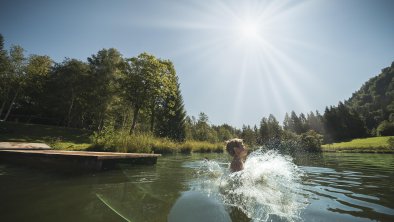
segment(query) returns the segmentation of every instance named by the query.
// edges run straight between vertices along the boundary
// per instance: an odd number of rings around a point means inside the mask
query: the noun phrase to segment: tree
[[[323,118],[324,125],[326,134],[325,135],[325,139],[327,142],[347,140],[348,139],[357,138],[366,136],[366,129],[363,122],[360,117],[358,113],[354,110],[350,109],[342,103],[340,102],[337,107],[326,108]]]
[[[227,124],[223,124],[221,125],[216,127],[217,134],[218,136],[218,140],[224,142],[222,141],[226,141],[237,136],[235,134],[235,129],[229,125]]]
[[[268,119],[265,117],[264,116],[260,122],[259,134],[258,143],[258,144],[262,145],[266,143],[270,138],[269,131],[268,123]]]
[[[255,132],[249,125],[247,126],[243,125],[242,130],[241,137],[245,142],[246,143],[250,145],[256,145],[257,143],[257,136],[258,136]]]
[[[186,139],[189,140],[193,140],[194,138],[195,133],[195,129],[196,121],[194,116],[190,117],[191,116],[186,116],[185,121],[185,129]]]
[[[199,117],[195,126],[195,128],[193,138],[197,140],[201,141],[218,142],[218,136],[216,131],[210,127],[209,122],[208,116],[203,112],[199,112]]]
[[[386,120],[381,122],[377,128],[377,135],[380,136],[394,136],[394,122],[390,122]]]
[[[118,50],[112,48],[108,49],[103,49],[97,52],[97,54],[91,56],[88,60],[91,76],[90,75],[91,80],[87,89],[90,90],[91,97],[93,103],[91,112],[93,116],[93,125],[99,130],[103,129],[106,119],[111,125],[115,121],[114,119],[121,115],[120,106],[121,101],[120,96],[120,86],[125,69],[125,62]]]
[[[148,105],[150,113],[150,131],[153,132],[155,125],[155,119],[163,117],[162,115],[158,115],[161,110],[165,112],[169,119],[172,119],[172,121],[176,121],[172,117],[174,116],[177,109],[178,109],[180,117],[178,118],[184,118],[186,114],[180,114],[184,111],[183,104],[183,100],[180,91],[180,87],[178,82],[178,78],[173,64],[171,61],[158,59],[161,64],[160,68],[157,72],[160,81],[157,81],[157,87],[158,87],[152,97],[148,101]],[[182,121],[181,119],[178,121]],[[172,123],[175,124],[175,122]]]
[[[258,144],[262,145],[269,141],[271,139],[280,139],[282,134],[282,129],[275,117],[271,114],[270,114],[268,118],[264,117],[262,119],[260,123],[259,133],[258,140]]]
[[[268,120],[267,125],[268,123],[268,127],[270,138],[273,138],[280,139],[282,130],[281,125],[280,127],[279,123],[274,116],[275,115],[270,114]]]
[[[283,129],[288,131],[292,131],[291,128],[292,127],[292,123],[290,118],[287,112],[286,111],[283,123]]]
[[[180,86],[178,82],[175,95],[167,97],[163,102],[161,108],[158,112],[158,117],[157,115],[158,123],[156,129],[156,135],[163,137],[167,137],[174,140],[179,141],[184,141],[186,138],[186,126],[185,122],[186,114],[184,107],[182,96],[180,90]]]
[[[48,93],[46,89],[48,83],[50,79],[50,75],[52,70],[53,62],[49,56],[33,55],[29,56],[26,68],[26,84],[24,88],[24,97],[21,103],[24,113],[29,113],[32,115],[38,115],[42,116],[51,105],[47,103],[47,99]]]
[[[304,128],[302,123],[302,119],[301,121],[300,119],[294,111],[292,111],[291,114],[291,123],[290,127],[291,131],[296,133],[299,134],[303,133],[304,129],[302,128]]]
[[[7,50],[4,47],[4,39],[2,35],[0,33],[0,80],[1,78],[0,85],[0,100],[1,104],[0,111],[0,121],[2,116],[2,115],[7,103],[11,88],[10,67],[10,63]]]
[[[302,133],[306,132],[310,129],[309,128],[306,117],[305,116],[302,112],[299,116],[300,124],[299,128],[301,134]]]
[[[8,118],[13,108],[17,101],[18,97],[23,89],[26,80],[25,69],[26,64],[25,63],[26,60],[24,56],[24,50],[21,46],[13,45],[10,50],[9,56],[10,68],[9,70],[10,74],[9,85],[11,88],[11,94],[13,94],[12,98],[9,102],[9,107],[7,111],[3,120],[3,121],[7,121]]]
[[[168,78],[162,78],[165,70],[168,68],[165,64],[160,61],[153,56],[147,53],[143,53],[138,56],[127,60],[126,72],[121,82],[125,95],[126,100],[130,103],[133,109],[133,118],[130,133],[132,133],[135,129],[136,125],[141,109],[147,109],[151,111],[151,118],[155,117],[153,112],[156,107],[156,103],[163,93],[164,83],[163,81],[168,81]]]
[[[54,68],[53,84],[56,88],[56,96],[51,102],[58,105],[56,106],[58,115],[62,117],[64,125],[69,127],[72,126],[77,127],[75,126],[83,127],[84,115],[93,105],[93,101],[90,97],[88,84],[91,84],[89,71],[90,73],[89,65],[81,61],[74,59],[66,59],[61,64],[57,64]],[[77,120],[81,123],[79,126]]]
[[[307,124],[309,129],[312,130],[316,131],[317,133],[322,134],[324,133],[324,128],[322,120],[322,116],[321,115],[317,110],[315,115],[313,112],[310,112],[307,116]]]

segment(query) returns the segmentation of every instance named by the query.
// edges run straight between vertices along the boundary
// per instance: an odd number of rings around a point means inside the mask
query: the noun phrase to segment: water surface
[[[229,158],[224,154],[213,154],[173,155],[160,157],[156,166],[122,166],[121,170],[109,171],[96,174],[82,175],[66,175],[48,170],[39,170],[0,163],[0,221],[167,221],[170,213],[172,221],[183,217],[185,222],[199,217],[221,215],[224,222],[228,218],[234,221],[394,221],[394,154],[343,154],[327,153],[315,155],[302,155],[291,158],[275,153],[263,153],[249,159],[244,172],[232,174],[228,171]]]

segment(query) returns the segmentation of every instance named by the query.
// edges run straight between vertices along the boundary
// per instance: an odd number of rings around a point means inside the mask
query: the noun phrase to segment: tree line
[[[123,56],[114,48],[100,50],[85,61],[67,58],[57,64],[49,56],[37,55],[25,56],[23,48],[19,46],[11,46],[9,50],[4,49],[4,39],[0,34],[0,120],[7,120],[54,125],[87,129],[100,132],[104,129],[121,130],[131,133],[148,132],[160,137],[166,137],[176,141],[192,140],[207,141],[214,143],[224,141],[234,137],[242,137],[249,145],[263,145],[276,140],[295,140],[316,146],[324,141],[325,143],[378,135],[393,135],[394,105],[394,62],[390,67],[383,69],[381,74],[371,79],[347,101],[326,108],[322,115],[318,111],[298,114],[293,111],[286,113],[282,124],[272,114],[261,119],[260,123],[253,126],[243,126],[240,130],[225,123],[217,126],[210,124],[208,116],[202,112],[197,117],[187,116],[184,106],[179,83],[175,68],[171,61],[157,58],[153,55],[145,53],[129,58]]]
[[[174,66],[171,61],[157,58],[151,54],[143,53],[135,57],[128,58],[124,57],[114,48],[100,50],[85,61],[67,58],[59,63],[54,62],[49,56],[37,55],[24,56],[23,47],[12,45],[8,51],[4,47],[4,39],[0,34],[0,120],[5,121],[9,120],[87,129],[100,132],[103,128],[111,128],[119,130],[127,130],[131,133],[136,132],[150,132],[158,136],[165,137],[180,141],[185,139],[185,111],[177,75]]]
[[[243,138],[248,144],[257,145],[263,145],[268,144],[272,141],[304,141],[304,143],[317,145],[320,143],[327,143],[343,141],[359,138],[374,136],[390,136],[394,135],[394,61],[390,67],[384,68],[380,74],[372,78],[363,85],[360,90],[356,91],[351,98],[343,102],[339,102],[337,106],[332,106],[326,107],[322,115],[318,111],[298,114],[293,111],[286,113],[282,125],[273,114],[261,119],[260,123],[253,126],[245,125],[239,130],[228,125],[216,126],[208,127],[205,123],[208,118],[204,113],[200,114],[198,121],[187,121],[189,128],[193,127],[195,138],[202,139],[218,140],[225,139],[231,136],[237,136]],[[202,134],[198,132],[206,132]]]

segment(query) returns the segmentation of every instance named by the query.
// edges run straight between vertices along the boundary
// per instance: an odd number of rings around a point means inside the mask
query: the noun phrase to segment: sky
[[[326,106],[337,105],[339,101],[345,101],[368,80],[394,61],[394,1],[390,0],[255,0],[114,0],[70,0],[66,1],[50,0],[0,0],[0,33],[4,36],[7,49],[13,44],[22,46],[27,54],[49,55],[55,62],[61,62],[66,57],[84,60],[104,48],[117,48],[125,58],[133,57],[145,51],[163,59],[169,59],[174,63],[179,79],[186,110],[188,115],[197,117],[200,112],[207,114],[211,124],[219,125],[225,123],[238,127],[259,124],[262,118],[272,113],[281,123],[286,112],[305,113],[316,110],[323,113]]]

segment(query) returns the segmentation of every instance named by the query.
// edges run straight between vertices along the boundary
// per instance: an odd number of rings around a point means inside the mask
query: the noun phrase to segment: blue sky
[[[160,58],[169,59],[174,63],[180,80],[183,97],[188,115],[197,116],[199,112],[206,112],[212,124],[226,123],[239,127],[243,124],[259,124],[261,118],[272,113],[282,122],[284,114],[293,110],[298,113],[316,110],[323,112],[325,107],[347,99],[368,79],[380,73],[381,69],[390,65],[394,60],[394,0],[307,0],[268,1],[182,0],[121,0],[107,1],[101,0],[67,1],[45,0],[0,0],[0,32],[5,38],[6,48],[15,43],[26,49],[26,54],[46,54],[59,63],[66,57],[84,60],[102,48],[116,47],[125,57],[133,57],[142,52],[149,52]]]

